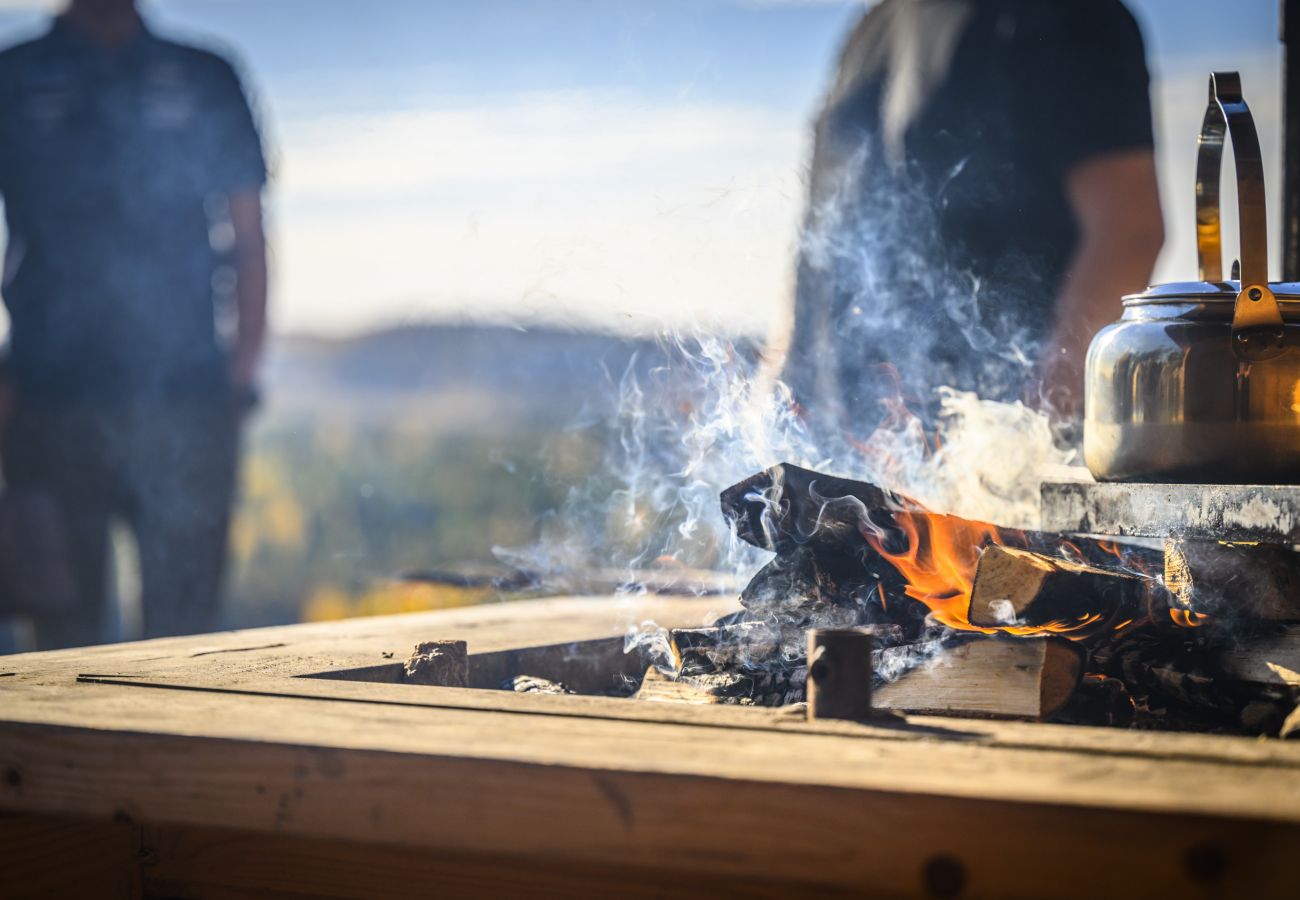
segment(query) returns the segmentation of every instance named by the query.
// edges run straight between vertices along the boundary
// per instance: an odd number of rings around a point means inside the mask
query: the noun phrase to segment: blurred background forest
[[[241,502],[232,533],[233,573],[228,613],[231,623],[243,625],[391,612],[484,601],[498,595],[494,588],[430,583],[401,576],[434,570],[471,575],[508,572],[493,548],[524,548],[539,537],[539,522],[564,506],[571,491],[619,484],[606,453],[618,443],[618,384],[629,374],[652,383],[651,370],[665,371],[669,350],[658,342],[583,332],[467,325],[404,326],[355,338],[281,338],[275,345],[267,371],[268,403],[249,434]],[[637,535],[617,555],[625,560],[636,552]],[[610,534],[621,526],[613,521],[594,526]]]

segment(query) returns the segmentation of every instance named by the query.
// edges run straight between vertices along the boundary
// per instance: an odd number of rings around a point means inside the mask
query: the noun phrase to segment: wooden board
[[[394,665],[420,640],[462,638],[474,652],[616,636],[633,620],[690,627],[727,608],[715,599],[625,603],[609,599],[572,599],[167,640],[2,659],[0,681],[0,812],[135,826],[192,846],[193,834],[231,833],[231,850],[194,849],[210,862],[171,869],[173,885],[225,871],[226,888],[192,896],[234,896],[267,862],[250,848],[261,834],[301,860],[346,844],[358,866],[391,852],[454,860],[466,856],[466,871],[493,859],[550,866],[591,879],[589,894],[611,879],[657,876],[676,893],[694,878],[707,885],[764,881],[892,896],[937,895],[956,878],[963,896],[1065,897],[1143,894],[1289,896],[1293,891],[1286,860],[1300,842],[1300,746],[1229,738],[916,717],[890,724],[806,723],[772,711],[333,680],[299,676]]]
[[[136,830],[126,824],[88,820],[84,818],[0,814],[0,895],[9,900],[24,898],[95,897],[104,900],[124,900],[140,896],[141,884],[138,866],[139,845]]]

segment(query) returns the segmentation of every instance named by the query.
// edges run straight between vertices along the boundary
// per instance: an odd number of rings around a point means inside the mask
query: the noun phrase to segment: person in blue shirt
[[[73,0],[44,35],[0,52],[0,186],[8,229],[1,290],[11,321],[9,366],[16,404],[3,441],[3,471],[8,486],[48,491],[60,511],[77,586],[76,611],[36,619],[38,645],[46,647],[93,644],[103,633],[109,525],[116,518],[132,527],[139,550],[145,636],[198,632],[216,625],[242,414],[250,405],[266,324],[267,278],[262,202],[267,170],[260,134],[234,68],[221,55],[158,37],[143,21],[133,0]]]
[[[817,433],[861,440],[903,400],[929,426],[937,415],[935,389],[945,385],[1003,401],[1027,398],[1069,421],[1081,410],[1085,351],[1094,332],[1119,317],[1121,295],[1145,289],[1163,240],[1145,51],[1138,24],[1119,0],[881,0],[862,16],[845,45],[816,127],[791,331],[783,376]]]

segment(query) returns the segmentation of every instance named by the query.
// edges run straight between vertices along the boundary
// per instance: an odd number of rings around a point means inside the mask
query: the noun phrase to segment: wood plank
[[[948,740],[1027,750],[1052,750],[1160,761],[1175,758],[1207,763],[1300,769],[1300,747],[1222,735],[1183,733],[1157,733],[1100,727],[1060,727],[1005,721],[980,721],[910,715],[901,720],[883,719],[866,723],[808,722],[801,707],[771,708],[724,705],[701,709],[689,704],[661,704],[651,707],[623,700],[586,696],[523,696],[506,691],[446,689],[293,678],[272,678],[214,684],[200,678],[158,680],[134,679],[103,683],[144,688],[172,689],[441,709],[496,711],[518,715],[594,718],[727,729],[788,731],[890,741]]]
[[[20,754],[27,803],[91,799],[103,818],[116,814],[147,824],[210,824],[262,832],[433,848],[441,852],[495,853],[560,862],[654,869],[669,859],[678,871],[823,884],[896,895],[920,893],[936,868],[959,871],[972,896],[1073,897],[1124,895],[1137,885],[1154,896],[1196,896],[1207,888],[1188,860],[1207,853],[1231,861],[1218,892],[1254,896],[1290,896],[1294,886],[1285,867],[1270,864],[1300,840],[1300,825],[1239,820],[1218,815],[1159,814],[954,796],[792,785],[773,778],[775,772],[859,773],[898,767],[880,758],[831,757],[810,750],[827,739],[797,740],[782,753],[763,747],[763,778],[751,779],[755,763],[742,742],[681,744],[679,735],[660,725],[663,753],[726,760],[732,778],[626,771],[613,762],[597,767],[448,758],[436,753],[329,750],[285,743],[136,734],[102,735],[80,729],[5,735],[0,754],[8,765]],[[1081,793],[1106,793],[1112,773],[1141,791],[1138,772],[1114,771],[1105,760],[1064,767],[1048,753],[1033,762],[1081,785]],[[1007,757],[1010,773],[993,768],[971,748],[952,748],[977,759],[958,773],[965,780],[990,782],[1005,798],[1013,796],[1029,761]],[[910,747],[904,764],[912,771],[943,763]],[[1255,787],[1234,778],[1233,790],[1277,790],[1276,778]],[[1171,779],[1204,776],[1171,762]],[[594,734],[569,734],[579,744],[605,743]],[[437,743],[427,727],[412,744]],[[1106,860],[1106,865],[1078,866],[1080,859]],[[364,733],[366,723],[353,723],[349,731]]]
[[[0,663],[0,674],[11,673],[12,683],[54,683],[79,673],[133,674],[204,673],[215,680],[260,675],[275,677],[304,675],[396,664],[398,670],[414,644],[431,639],[465,639],[472,655],[623,636],[629,624],[652,620],[665,627],[695,627],[740,608],[735,598],[623,597],[568,597],[502,603],[456,609],[254,629],[7,656]]]
[[[688,885],[691,896],[777,898],[806,894],[814,888],[819,896],[862,896],[856,891],[838,890],[833,886],[777,882],[761,878],[676,872],[668,858],[652,869],[480,854],[448,854],[384,845],[345,842],[219,829],[150,827],[143,830],[148,863],[143,870],[145,892],[152,896],[218,898],[329,898],[333,900],[370,900],[374,898],[472,898],[529,897],[545,898],[600,897],[663,898],[672,894],[671,884]]]
[[[1153,766],[1150,758],[1115,754],[1102,759],[1096,752],[989,747],[968,739],[901,741],[802,732],[748,731],[742,741],[734,728],[527,715],[344,702],[188,692],[182,702],[162,703],[157,690],[82,684],[71,690],[31,691],[4,704],[9,724],[0,730],[0,767],[10,760],[21,784],[24,765],[40,766],[58,788],[53,812],[97,809],[93,798],[116,786],[107,796],[118,797],[151,787],[150,777],[165,767],[121,763],[119,769],[107,764],[132,731],[148,739],[194,738],[187,748],[212,756],[213,772],[194,776],[218,784],[226,769],[220,749],[234,740],[268,748],[289,744],[324,756],[346,750],[415,755],[416,760],[443,757],[492,768],[499,763],[542,763],[592,769],[751,779],[803,786],[818,785],[863,790],[995,798],[1010,792],[1024,801],[1300,821],[1300,776],[1293,767],[1265,763],[1232,765],[1177,757]],[[42,730],[50,733],[49,741],[69,732],[82,735],[61,768],[38,750]],[[0,806],[15,802],[21,810],[38,795],[31,786],[0,785]],[[82,762],[105,780],[88,779],[89,793],[63,789]],[[16,756],[4,752],[11,739],[24,749]],[[108,756],[96,756],[91,746],[110,745]],[[560,702],[577,698],[515,698]],[[1004,783],[989,777],[989,772],[1003,772]]]
[[[702,877],[766,878],[904,895],[934,890],[934,874],[959,872],[970,895],[1036,897],[1147,894],[1288,896],[1293,886],[1276,860],[1300,839],[1300,746],[1219,737],[916,718],[896,726],[799,722],[761,709],[711,708],[289,677],[401,663],[400,653],[420,639],[461,638],[486,649],[509,651],[547,640],[593,639],[622,632],[630,608],[586,600],[474,610],[217,635],[22,658],[0,682],[0,810],[71,813],[105,822],[118,818],[153,825],[227,828],[306,840],[382,843],[442,855],[510,853],[510,859],[638,872],[672,869]],[[706,620],[707,604],[688,602],[636,610],[665,624],[694,625]],[[74,674],[97,670],[129,676],[122,684],[76,684]],[[139,686],[148,679],[190,681],[186,692]],[[1080,872],[1079,857],[1105,861]]]
[[[0,895],[10,900],[25,898],[90,897],[112,900],[140,897],[137,829],[127,824],[54,816],[0,814]]]

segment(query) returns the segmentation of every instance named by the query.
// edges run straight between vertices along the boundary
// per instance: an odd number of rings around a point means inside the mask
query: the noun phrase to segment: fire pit
[[[742,608],[702,627],[641,629],[622,642],[553,647],[528,657],[479,657],[470,669],[473,686],[529,692],[588,693],[648,700],[789,707],[804,703],[809,685],[805,634],[811,629],[868,627],[875,647],[859,690],[871,695],[874,711],[1032,719],[1076,724],[1290,736],[1300,725],[1292,715],[1300,685],[1300,565],[1290,545],[1300,533],[1300,488],[1050,484],[1043,489],[1049,531],[1008,529],[937,513],[881,488],[784,465],[752,477],[722,493],[722,507],[740,538],[775,555],[741,593]],[[423,683],[459,684],[424,666]],[[418,654],[404,670],[409,683],[420,659]]]
[[[1291,896],[1294,885],[1279,855],[1300,838],[1300,747],[1279,741],[910,715],[854,722],[808,721],[791,709],[674,703],[404,684],[407,656],[416,644],[438,639],[467,641],[468,682],[493,686],[514,675],[539,674],[594,693],[624,657],[626,622],[652,620],[679,631],[737,610],[718,598],[599,598],[523,602],[434,613],[248,631],[7,658],[0,672],[0,857],[7,892],[115,896],[375,896],[520,894],[661,896],[664,886],[685,884],[713,895],[865,892],[894,896],[1088,897],[1129,894]]]

